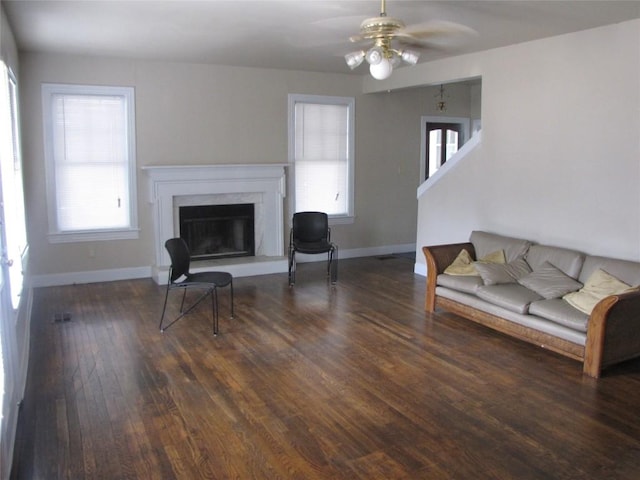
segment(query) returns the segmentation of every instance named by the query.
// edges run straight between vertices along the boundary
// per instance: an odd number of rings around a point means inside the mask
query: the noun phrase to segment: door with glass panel
[[[425,180],[435,173],[442,165],[456,153],[461,146],[462,138],[461,132],[462,126],[456,123],[443,123],[427,122],[426,125],[425,172]]]

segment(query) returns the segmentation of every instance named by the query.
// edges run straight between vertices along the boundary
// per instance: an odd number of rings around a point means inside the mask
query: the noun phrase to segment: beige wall
[[[482,141],[480,147],[419,199],[417,243],[418,251],[416,270],[424,268],[421,245],[466,240],[471,229],[482,229],[531,239],[539,242],[576,248],[585,252],[640,261],[640,21],[634,21],[421,65],[394,78],[397,87],[440,81],[442,75],[452,78],[482,75]],[[370,91],[388,86],[368,83],[365,87]]]
[[[325,74],[192,64],[170,63],[26,53],[20,57],[23,71],[22,96],[28,227],[34,275],[53,275],[68,272],[94,271],[150,266],[153,261],[152,226],[144,173],[138,168],[140,239],[136,240],[66,244],[48,244],[42,132],[41,83],[46,82],[123,85],[136,87],[137,167],[153,164],[285,163],[287,159],[287,97],[289,93],[356,96],[356,172],[355,203],[356,219],[354,225],[338,225],[333,228],[333,237],[343,251],[402,244],[415,244],[417,204],[415,196],[419,176],[420,118],[428,109],[425,90],[407,90],[398,92],[363,95],[361,78],[350,75]]]

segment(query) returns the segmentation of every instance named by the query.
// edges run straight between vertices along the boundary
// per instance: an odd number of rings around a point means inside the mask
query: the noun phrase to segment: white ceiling
[[[349,36],[357,33],[361,20],[380,14],[380,0],[187,0],[157,1],[153,0],[117,1],[74,0],[67,1],[1,0],[21,50],[233,65],[325,72],[350,72],[343,59],[343,54],[359,48],[349,42]],[[387,0],[387,14],[410,24],[439,20],[463,24],[476,31],[477,35],[435,38],[432,49],[423,50],[420,62],[492,48],[640,18],[640,1],[591,0],[571,1],[559,0],[517,1],[467,0],[423,1]],[[363,66],[353,72],[366,73]]]

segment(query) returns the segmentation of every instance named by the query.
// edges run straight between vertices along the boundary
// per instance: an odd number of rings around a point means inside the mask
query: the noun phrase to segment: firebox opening
[[[255,256],[254,225],[254,204],[233,204],[231,205],[215,205],[183,206],[179,208],[180,235],[186,242],[191,252],[191,259],[196,260],[248,256]]]

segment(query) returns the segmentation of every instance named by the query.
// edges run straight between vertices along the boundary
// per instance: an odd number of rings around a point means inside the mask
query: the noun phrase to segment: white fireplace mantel
[[[179,235],[175,214],[179,205],[196,203],[208,204],[243,203],[255,203],[255,232],[256,258],[280,257],[284,256],[283,221],[283,203],[286,181],[285,172],[286,164],[226,164],[224,165],[195,165],[147,166],[142,167],[149,180],[149,200],[153,207],[154,240],[156,265],[154,271],[166,271],[171,262],[164,246],[166,240]],[[238,260],[245,274],[272,273],[258,271],[247,265],[246,260]],[[227,265],[227,270],[234,270]]]

